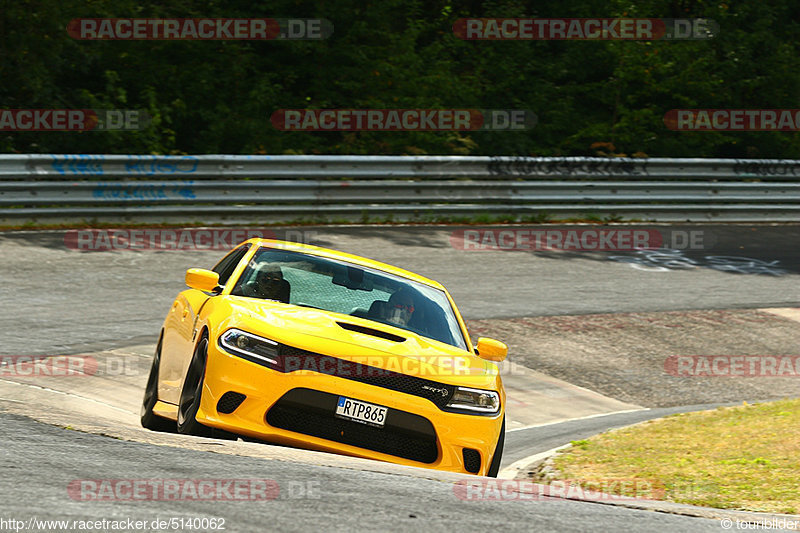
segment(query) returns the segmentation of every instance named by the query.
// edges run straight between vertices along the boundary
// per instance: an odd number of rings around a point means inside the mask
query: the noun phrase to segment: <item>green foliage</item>
[[[37,133],[0,132],[0,152],[110,153],[357,154],[590,155],[685,157],[800,157],[800,141],[795,133],[761,132],[673,132],[664,127],[663,115],[672,108],[796,108],[800,82],[800,4],[791,1],[737,2],[698,0],[577,0],[568,3],[546,0],[532,4],[511,0],[461,2],[409,0],[313,2],[300,0],[208,2],[185,0],[168,6],[151,0],[40,0],[4,3],[0,16],[0,106],[7,108],[117,108],[146,110],[153,119],[151,128],[133,132]],[[464,41],[453,35],[452,23],[460,17],[706,17],[719,22],[721,32],[715,39],[700,41]],[[83,17],[225,17],[326,18],[334,23],[334,35],[325,41],[76,41],[64,31],[69,19]],[[530,109],[539,116],[535,129],[520,132],[281,132],[268,121],[274,110],[293,108],[423,108]]]

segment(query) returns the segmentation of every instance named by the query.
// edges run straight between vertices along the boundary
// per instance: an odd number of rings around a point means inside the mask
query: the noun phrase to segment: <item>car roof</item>
[[[288,241],[260,238],[252,238],[244,242],[259,246],[296,251],[327,258],[339,260],[375,269],[425,284],[434,288],[445,290],[443,286],[438,282],[407,270],[378,261],[340,251],[317,246],[304,244]]]

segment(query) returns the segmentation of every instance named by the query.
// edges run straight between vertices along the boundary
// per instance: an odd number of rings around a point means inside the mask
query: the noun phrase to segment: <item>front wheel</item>
[[[505,436],[505,419],[504,417],[497,445],[487,475],[490,477],[497,477],[499,471],[503,453]]]
[[[185,377],[179,400],[177,423],[178,433],[199,436],[210,437],[212,433],[210,428],[199,423],[196,419],[196,415],[199,409],[201,399],[208,353],[208,336],[204,334],[196,348]]]
[[[162,338],[160,338],[156,349],[150,371],[140,412],[140,417],[141,425],[145,428],[153,431],[168,432],[176,432],[175,423],[154,413],[153,409],[158,400],[158,394],[159,372],[162,343]]]

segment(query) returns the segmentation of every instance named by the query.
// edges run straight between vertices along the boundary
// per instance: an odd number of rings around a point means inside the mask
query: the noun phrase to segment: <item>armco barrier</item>
[[[56,223],[62,221],[162,222],[227,221],[290,221],[300,219],[360,220],[392,217],[396,220],[427,220],[484,213],[547,216],[553,219],[598,217],[609,219],[665,221],[800,221],[800,160],[779,160],[477,157],[443,156],[263,156],[29,155],[0,155],[0,220],[7,225],[27,222]]]

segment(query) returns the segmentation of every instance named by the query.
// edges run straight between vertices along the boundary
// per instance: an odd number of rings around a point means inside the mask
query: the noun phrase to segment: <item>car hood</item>
[[[480,388],[496,388],[499,373],[496,365],[462,349],[395,327],[354,316],[276,302],[231,296],[231,304],[234,309],[227,327],[237,327],[273,340],[282,344],[345,360],[455,385],[465,385]]]

